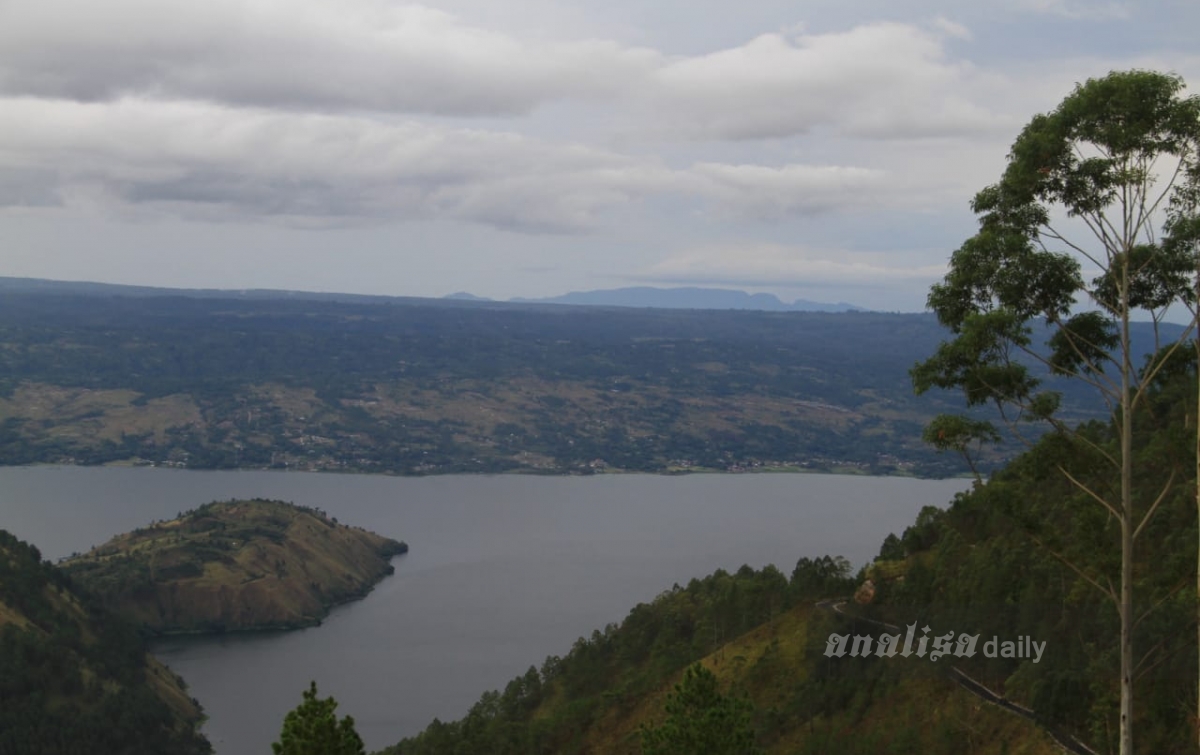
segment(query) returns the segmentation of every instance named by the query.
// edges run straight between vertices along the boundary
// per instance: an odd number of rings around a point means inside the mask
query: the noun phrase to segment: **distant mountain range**
[[[667,288],[645,287],[620,288],[571,292],[560,296],[543,298],[515,298],[508,300],[513,303],[637,307],[651,308],[827,312],[864,311],[861,307],[843,302],[831,303],[799,299],[789,303],[781,300],[775,295],[763,293],[753,294],[738,290],[691,287]],[[459,292],[445,298],[480,301],[481,298],[465,292]]]
[[[634,287],[574,292],[548,298],[514,298],[507,301],[494,300],[461,291],[440,298],[404,297],[379,295],[263,289],[191,289],[9,277],[0,276],[0,292],[137,297],[182,296],[193,298],[227,298],[251,300],[304,300],[367,304],[372,303],[413,304],[453,306],[555,305],[602,306],[646,308],[713,310],[751,310],[777,312],[830,312],[867,311],[863,308],[843,302],[829,303],[798,299],[788,304],[772,294],[751,294],[738,290],[688,287],[674,288]]]

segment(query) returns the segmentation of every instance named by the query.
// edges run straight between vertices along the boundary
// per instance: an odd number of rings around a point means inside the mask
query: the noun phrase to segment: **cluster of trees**
[[[580,638],[564,657],[549,656],[542,665],[511,681],[503,691],[486,692],[462,720],[447,723],[435,720],[423,733],[383,751],[389,755],[413,755],[478,752],[524,754],[572,752],[578,745],[578,735],[596,723],[609,709],[632,710],[643,698],[725,643],[803,603],[849,592],[855,583],[846,559],[827,557],[799,561],[790,579],[771,565],[757,571],[746,566],[731,574],[722,570],[662,593],[652,602],[636,606],[620,625],[612,624],[586,638]],[[731,722],[743,722],[751,712],[743,706],[738,695],[718,695],[704,674],[693,670],[674,706],[667,709],[668,728],[647,736],[665,748],[676,738],[666,732],[704,725],[690,719],[694,693],[701,696]],[[789,675],[793,672],[778,664],[773,673]]]
[[[1120,576],[1120,550],[1113,547],[1115,521],[1079,485],[1108,495],[1120,489],[1119,482],[1092,448],[1071,436],[1051,433],[983,485],[956,498],[948,510],[929,509],[901,538],[889,537],[880,556],[907,559],[903,580],[880,578],[866,618],[898,625],[932,626],[932,635],[950,631],[978,634],[982,639],[1029,637],[1046,644],[1046,652],[1037,664],[1022,658],[955,658],[954,663],[985,684],[1035,711],[1040,722],[1070,732],[1101,753],[1120,749],[1121,622],[1111,600]],[[1157,391],[1137,432],[1146,441],[1134,458],[1139,472],[1131,490],[1135,498],[1156,496],[1162,481],[1174,477],[1178,485],[1160,504],[1141,536],[1155,547],[1135,552],[1132,589],[1139,623],[1133,647],[1137,662],[1131,685],[1139,702],[1132,721],[1138,732],[1138,750],[1159,753],[1194,753],[1196,745],[1188,739],[1194,720],[1186,702],[1196,691],[1195,594],[1187,585],[1195,578],[1197,525],[1188,486],[1196,482],[1185,470],[1194,460],[1194,441],[1181,408],[1195,410],[1194,401],[1180,406],[1177,391],[1195,389],[1195,370],[1188,370]],[[1112,446],[1117,434],[1114,424],[1094,423],[1078,430],[1089,443]],[[878,634],[878,625],[862,625],[862,632]]]
[[[665,706],[666,720],[659,726],[642,727],[642,752],[646,755],[760,755],[763,751],[755,746],[751,718],[752,706],[745,698],[723,694],[713,673],[699,663],[686,670],[683,680],[676,685]],[[272,745],[274,755],[364,755],[364,745],[354,726],[354,719],[348,715],[338,721],[335,712],[338,704],[332,697],[320,699],[314,680],[303,694],[303,702],[285,717],[279,742]]]
[[[657,726],[643,726],[641,733],[642,755],[762,755],[763,751],[755,743],[755,733],[752,723],[753,705],[744,697],[722,693],[716,676],[702,665],[697,664],[687,669],[681,682],[676,684],[664,707],[665,720]]]
[[[0,529],[0,603],[22,620],[0,625],[0,752],[34,755],[98,755],[136,752],[198,754],[211,752],[209,744],[194,731],[194,722],[169,706],[147,683],[147,654],[137,629],[105,610],[85,592],[74,587],[66,574],[42,559],[38,550]]]

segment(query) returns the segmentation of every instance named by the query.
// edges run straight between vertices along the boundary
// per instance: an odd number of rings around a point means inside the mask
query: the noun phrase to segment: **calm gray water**
[[[421,731],[434,718],[460,718],[485,690],[497,688],[551,654],[564,655],[575,639],[623,618],[636,603],[715,570],[774,563],[788,576],[798,557],[840,553],[859,566],[876,554],[883,537],[910,524],[923,504],[945,505],[968,482],[789,474],[664,476],[632,475],[583,477],[457,476],[417,478],[272,472],[201,472],[158,469],[37,467],[0,469],[0,526],[37,545],[48,559],[82,551],[116,534],[216,499],[265,496],[322,508],[343,521],[408,541],[410,553],[395,560],[396,574],[382,582],[366,599],[337,609],[322,626],[300,631],[170,639],[156,643],[155,652],[184,678],[211,718],[204,729],[219,755],[264,755],[310,680],[340,701],[339,713],[353,715],[369,750]]]

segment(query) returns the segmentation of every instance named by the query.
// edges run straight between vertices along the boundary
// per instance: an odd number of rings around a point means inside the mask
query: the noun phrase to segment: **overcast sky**
[[[1186,0],[449,0],[413,4],[375,0],[0,0],[0,275],[190,287],[275,288],[428,296],[461,291],[500,299],[633,285],[708,285],[905,311],[922,310],[928,285],[940,277],[950,254],[976,227],[968,203],[974,192],[998,178],[1009,144],[1033,114],[1051,109],[1081,80],[1132,67],[1177,72],[1200,88],[1200,2]]]

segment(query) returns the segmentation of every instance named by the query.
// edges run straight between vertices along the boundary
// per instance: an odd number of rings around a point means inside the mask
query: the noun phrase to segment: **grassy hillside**
[[[100,606],[91,596],[74,588],[64,573],[41,559],[37,550],[0,529],[0,753],[7,755],[101,755],[136,752],[151,755],[189,755],[210,752],[209,744],[194,731],[202,713],[179,678],[147,654],[136,629]]]
[[[825,658],[822,654],[829,632],[842,631],[848,619],[816,604],[814,596],[851,589],[855,583],[835,561],[802,559],[790,581],[770,567],[758,573],[746,567],[734,574],[721,572],[664,593],[651,603],[637,606],[624,621],[578,641],[566,657],[547,659],[540,670],[533,668],[500,691],[486,693],[460,722],[435,722],[420,735],[382,751],[386,755],[431,755],[458,752],[573,755],[641,755],[641,727],[662,724],[666,701],[688,665],[696,662],[713,671],[726,693],[750,700],[757,743],[772,755],[855,753],[980,753],[1042,755],[1060,752],[1046,733],[1030,721],[990,705],[932,668]]]
[[[407,551],[406,544],[339,523],[318,511],[281,502],[257,500],[210,503],[170,521],[160,522],[117,537],[85,554],[63,563],[64,570],[118,612],[153,632],[245,630],[304,626],[318,623],[333,605],[365,595],[379,579],[392,572],[390,557]]]
[[[812,704],[812,691],[804,686],[828,684],[811,651],[826,635],[815,634],[834,628],[806,603],[728,643],[698,661],[718,678],[723,689],[734,695],[745,695],[757,712],[758,740],[767,753],[782,755],[837,753],[871,755],[882,753],[972,753],[978,755],[1047,755],[1060,752],[1049,737],[1032,724],[983,702],[953,682],[932,675],[898,681],[894,678],[850,677],[864,687],[835,708],[831,703],[808,717]],[[683,673],[676,673],[634,706],[609,709],[578,739],[576,753],[641,755],[640,729],[663,722],[665,702]]]

